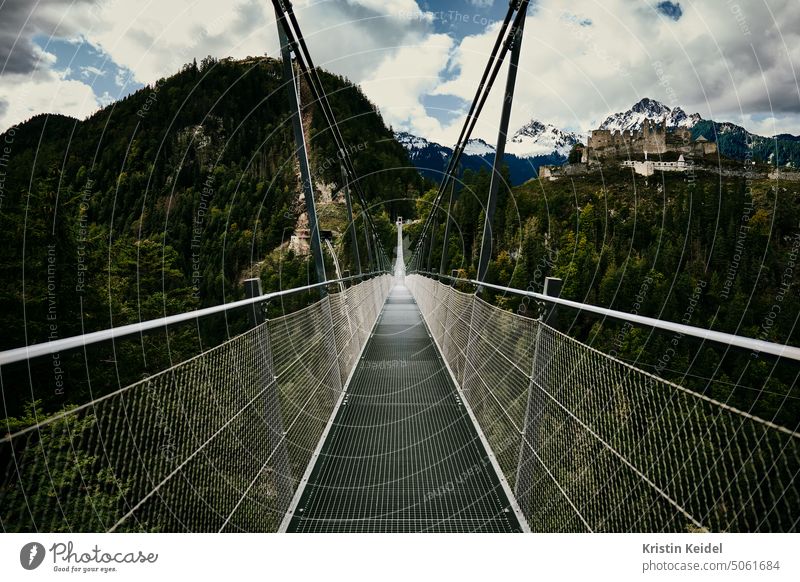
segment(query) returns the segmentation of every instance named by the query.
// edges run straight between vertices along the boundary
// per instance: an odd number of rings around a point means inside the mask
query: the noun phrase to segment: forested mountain
[[[533,181],[509,190],[501,188],[493,229],[494,251],[487,282],[541,292],[546,276],[562,277],[564,298],[623,311],[775,342],[799,345],[800,287],[800,183],[730,176],[699,170],[690,181],[686,175],[663,173],[646,180],[610,165],[601,172],[553,181]],[[799,366],[739,350],[719,350],[712,344],[679,337],[672,353],[673,336],[562,309],[559,316],[565,332],[642,368],[793,428],[800,422],[800,393],[797,386]],[[482,210],[489,182],[489,172],[467,172],[453,211],[448,267],[475,276],[484,218]],[[537,306],[510,295],[492,297],[493,302],[534,315]],[[431,265],[438,270],[444,226],[440,223]],[[407,229],[413,240],[420,223]]]
[[[303,212],[287,98],[279,60],[260,58],[240,61],[207,59],[134,94],[83,121],[60,116],[39,116],[2,134],[0,221],[4,258],[0,266],[0,320],[4,350],[241,298],[241,278],[259,273],[267,290],[304,283],[313,278],[306,259],[296,257],[284,246]],[[795,323],[800,312],[797,269],[786,271],[799,249],[800,184],[698,172],[694,180],[678,174],[634,182],[630,173],[609,166],[600,173],[555,181],[532,181],[501,192],[494,228],[495,250],[489,281],[539,291],[546,275],[564,278],[563,297],[674,321],[684,321],[688,303],[695,301],[688,323],[772,341],[800,343]],[[410,163],[407,153],[360,90],[342,78],[321,74],[387,249],[394,246],[391,219],[426,215],[433,192]],[[599,348],[693,387],[693,377],[669,376],[670,370],[705,378],[721,366],[708,390],[718,398],[729,385],[760,386],[769,374],[768,390],[753,400],[737,392],[731,402],[769,417],[775,400],[787,396],[797,382],[786,372],[772,373],[766,359],[727,358],[705,346],[693,357],[698,345],[684,338],[676,355],[660,371],[656,367],[667,339],[638,328],[621,331],[615,323],[562,315],[571,332]],[[92,378],[96,387],[130,381],[119,373],[135,369],[150,373],[208,346],[209,329],[163,339],[142,339],[148,345],[98,349],[91,357],[107,366]],[[465,169],[452,215],[458,226],[450,240],[449,267],[475,274],[490,163],[478,155],[480,166]],[[3,371],[4,393],[20,397],[7,403],[7,414],[20,415],[23,402],[31,399],[28,378],[35,378],[34,397],[44,397],[46,410],[87,399],[89,380],[72,375],[69,394],[58,393],[53,362],[41,357],[32,370]],[[311,149],[312,172],[322,199],[342,185],[337,153],[321,116],[312,104],[302,111]],[[343,233],[341,204],[321,204],[322,227]],[[82,353],[64,356],[62,365],[80,373],[87,364]],[[344,268],[350,268],[347,237],[337,237]],[[520,310],[520,301],[499,297],[499,304]],[[231,333],[231,321],[223,321],[215,334]],[[769,317],[780,300],[781,317]],[[412,239],[420,223],[407,227]],[[437,247],[431,265],[440,264]]]
[[[728,158],[738,160],[750,159],[761,162],[767,162],[776,166],[785,166],[800,167],[800,137],[787,134],[780,134],[773,137],[765,137],[750,133],[741,126],[727,122],[717,122],[706,120],[701,120],[692,127],[692,134],[695,139],[702,135],[713,141],[717,142],[720,154]]]
[[[289,109],[280,61],[268,58],[218,61],[208,58],[137,92],[83,120],[56,115],[40,115],[0,135],[3,156],[0,237],[4,257],[0,266],[0,349],[17,347],[235,300],[242,297],[241,277],[261,272],[266,291],[308,282],[311,270],[289,252],[276,259],[273,250],[288,241],[303,210]],[[422,187],[422,180],[378,113],[361,91],[343,78],[320,73],[375,218],[381,228],[387,250],[393,247],[391,217],[411,211],[408,203]],[[328,194],[342,183],[338,154],[321,114],[313,104],[303,109],[315,186]],[[32,376],[53,383],[52,371]],[[339,222],[321,227],[338,230]],[[303,103],[312,103],[310,95],[303,95]],[[340,258],[349,267],[346,251]],[[73,391],[70,401],[81,401]]]

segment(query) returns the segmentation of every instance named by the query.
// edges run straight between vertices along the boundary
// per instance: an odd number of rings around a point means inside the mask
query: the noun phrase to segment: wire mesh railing
[[[797,531],[800,518],[800,434],[731,407],[636,368],[581,343],[540,322],[492,306],[481,299],[426,277],[411,274],[405,278],[441,351],[475,415],[533,531],[677,532],[696,531],[750,532]]]
[[[78,407],[74,407],[0,440],[0,526],[5,531],[276,531],[337,402],[344,383],[370,333],[391,286],[392,277],[384,274],[330,295],[301,310],[265,322],[223,344],[160,373]]]

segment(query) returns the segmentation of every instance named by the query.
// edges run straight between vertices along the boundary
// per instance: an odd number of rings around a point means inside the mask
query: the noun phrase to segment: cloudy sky
[[[800,133],[800,2],[796,0],[533,0],[529,10],[511,125],[514,129],[534,118],[580,132],[595,126],[610,113],[625,110],[644,96],[718,120],[734,121],[761,135]],[[175,72],[194,58],[278,54],[274,15],[269,0],[0,0],[0,130],[40,112],[57,112],[82,118],[117,98]],[[454,142],[508,3],[503,0],[295,0],[294,7],[317,64],[359,82],[391,126],[448,144]],[[490,141],[495,140],[500,102],[498,97],[487,105],[475,134]]]

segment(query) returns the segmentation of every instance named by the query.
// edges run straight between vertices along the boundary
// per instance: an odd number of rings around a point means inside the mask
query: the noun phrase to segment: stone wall
[[[702,138],[696,141],[691,138],[691,130],[684,128],[677,128],[672,131],[667,131],[666,122],[656,123],[645,120],[641,130],[632,132],[628,130],[622,132],[598,129],[592,131],[588,139],[588,146],[582,157],[582,162],[586,163],[592,159],[615,158],[624,158],[632,156],[649,155],[659,155],[670,152],[696,156],[712,155],[717,153],[717,144],[706,140]]]

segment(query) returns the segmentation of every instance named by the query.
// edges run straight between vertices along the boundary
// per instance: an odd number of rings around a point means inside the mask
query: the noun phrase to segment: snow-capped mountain
[[[414,151],[424,149],[430,145],[429,141],[422,137],[416,136],[406,132],[395,132],[395,139],[409,151]]]
[[[734,160],[755,159],[782,165],[789,163],[800,167],[800,137],[783,134],[769,138],[756,135],[733,123],[705,120],[697,113],[689,115],[679,106],[671,108],[654,99],[644,98],[627,110],[608,116],[599,128],[614,131],[640,130],[646,119],[659,124],[666,120],[667,129],[686,128],[691,130],[694,140],[700,136],[717,143],[721,155]],[[582,141],[578,135],[537,120],[532,120],[513,134],[507,143],[504,161],[510,171],[512,184],[519,184],[535,176],[540,165],[564,165],[574,145]],[[401,131],[394,136],[407,150],[411,160],[423,174],[435,180],[439,180],[453,149]],[[491,168],[496,148],[482,140],[473,139],[468,144],[461,162],[462,169]]]
[[[565,163],[572,147],[580,141],[577,134],[561,130],[552,125],[533,120],[516,131],[506,145],[504,160],[509,169],[512,183],[520,184],[536,176],[539,167],[543,165],[559,165]],[[394,135],[398,142],[406,148],[410,159],[424,175],[435,180],[440,179],[448,160],[453,153],[453,149],[406,132],[398,132]],[[467,144],[460,162],[462,169],[478,170],[491,168],[496,151],[495,147],[481,139],[471,139]]]
[[[611,114],[598,128],[614,131],[639,130],[646,119],[659,124],[666,120],[668,129],[674,129],[680,127],[692,129],[703,118],[698,114],[687,115],[685,111],[679,107],[671,108],[656,100],[644,98],[627,111]]]
[[[556,153],[566,158],[575,144],[579,143],[580,139],[576,133],[564,131],[550,124],[546,124],[536,120],[532,120],[517,131],[508,142],[506,146],[506,151],[519,157],[529,157],[543,155],[551,155]]]
[[[701,136],[717,143],[720,155],[735,160],[744,160],[748,157],[778,165],[794,164],[800,161],[800,147],[796,137],[787,134],[771,137],[764,137],[749,132],[742,126],[727,121],[719,122],[704,119],[698,114],[688,115],[679,107],[670,108],[659,102],[652,99],[644,98],[627,111],[611,115],[601,124],[600,129],[619,130],[639,130],[646,118],[659,124],[666,119],[667,129],[684,128],[690,129],[694,138]]]
[[[472,139],[468,141],[464,151],[464,155],[471,155],[482,156],[495,153],[495,148],[481,139]]]
[[[564,163],[574,145],[580,142],[579,136],[575,133],[562,130],[551,124],[546,124],[536,120],[532,120],[515,132],[506,145],[506,157],[511,156],[523,160],[536,158],[536,167],[545,163]],[[451,153],[453,149],[405,132],[398,132],[394,136],[408,151],[412,161],[437,155],[446,159]],[[496,150],[494,146],[481,139],[470,139],[464,151],[464,156],[493,157]],[[539,158],[548,158],[543,162]]]
[[[396,132],[395,137],[400,144],[404,146],[409,153],[413,156],[431,148],[435,149],[442,157],[447,157],[452,153],[453,149],[434,142],[431,142],[422,137],[416,136],[407,132]],[[464,155],[484,156],[485,155],[494,154],[495,148],[481,139],[470,139],[464,151]]]
[[[450,157],[454,149],[405,132],[397,132],[394,137],[407,150],[410,160],[422,174],[436,181],[440,180]],[[536,176],[539,166],[547,164],[563,164],[567,158],[552,148],[542,147],[541,149],[546,155],[516,155],[507,151],[504,157],[504,162],[508,166],[512,184],[520,184]],[[461,168],[476,171],[483,169],[490,170],[495,156],[495,148],[481,139],[473,139],[468,142],[460,162]]]

